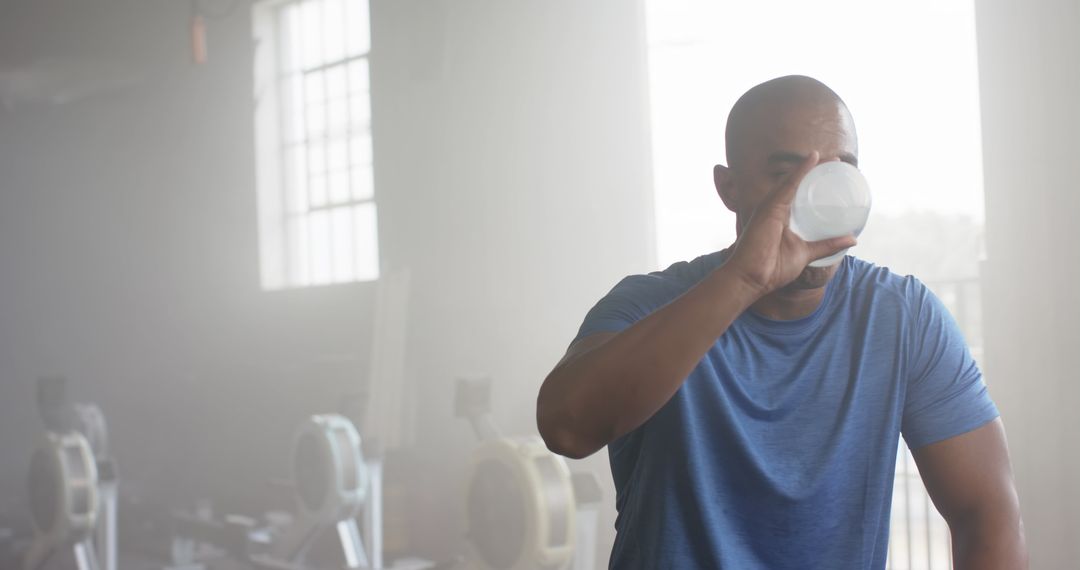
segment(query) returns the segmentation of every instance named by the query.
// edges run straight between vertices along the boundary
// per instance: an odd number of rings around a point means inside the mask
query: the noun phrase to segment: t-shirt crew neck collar
[[[758,332],[773,334],[794,334],[801,333],[816,326],[821,322],[828,311],[834,297],[838,282],[843,276],[847,269],[849,259],[846,255],[841,261],[838,269],[826,285],[824,295],[820,303],[811,314],[797,319],[789,320],[782,320],[774,319],[758,314],[751,308],[743,312],[739,319]]]

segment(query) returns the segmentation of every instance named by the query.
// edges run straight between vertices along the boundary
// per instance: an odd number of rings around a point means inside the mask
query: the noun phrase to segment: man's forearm
[[[1006,515],[976,516],[950,524],[953,542],[954,569],[959,570],[1026,570],[1028,566],[1028,558],[1022,523],[1018,512]]]
[[[538,400],[538,424],[548,446],[565,456],[580,457],[591,454],[611,441],[641,425],[666,403],[716,340],[740,314],[758,298],[757,292],[745,286],[736,275],[725,271],[723,266],[680,297],[595,348],[565,360],[550,373],[542,386]]]

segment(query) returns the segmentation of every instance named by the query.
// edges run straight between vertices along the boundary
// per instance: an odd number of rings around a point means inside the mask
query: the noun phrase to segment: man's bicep
[[[928,493],[941,514],[951,523],[973,516],[995,516],[1002,513],[1010,513],[1018,509],[1018,501],[1013,480],[1003,425],[999,418],[966,433],[915,449],[912,453]]]

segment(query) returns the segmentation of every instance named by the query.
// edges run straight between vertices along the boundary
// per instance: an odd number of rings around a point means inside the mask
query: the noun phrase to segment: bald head
[[[736,168],[745,161],[753,146],[772,143],[774,139],[787,136],[783,131],[800,126],[794,123],[809,121],[823,123],[836,118],[854,134],[854,124],[842,99],[830,88],[822,82],[807,76],[791,75],[770,80],[753,87],[740,97],[730,111],[725,132],[728,165]]]

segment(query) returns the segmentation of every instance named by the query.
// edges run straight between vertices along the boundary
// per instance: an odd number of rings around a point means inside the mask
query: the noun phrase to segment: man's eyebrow
[[[795,152],[785,151],[778,151],[769,155],[768,160],[769,164],[793,163],[797,164],[801,163],[807,159],[807,156]]]
[[[771,165],[789,163],[799,164],[806,160],[807,156],[796,152],[786,151],[779,151],[771,154],[768,158],[768,163]],[[852,153],[845,152],[840,154],[838,157],[840,160],[853,166],[858,166],[858,158]]]

